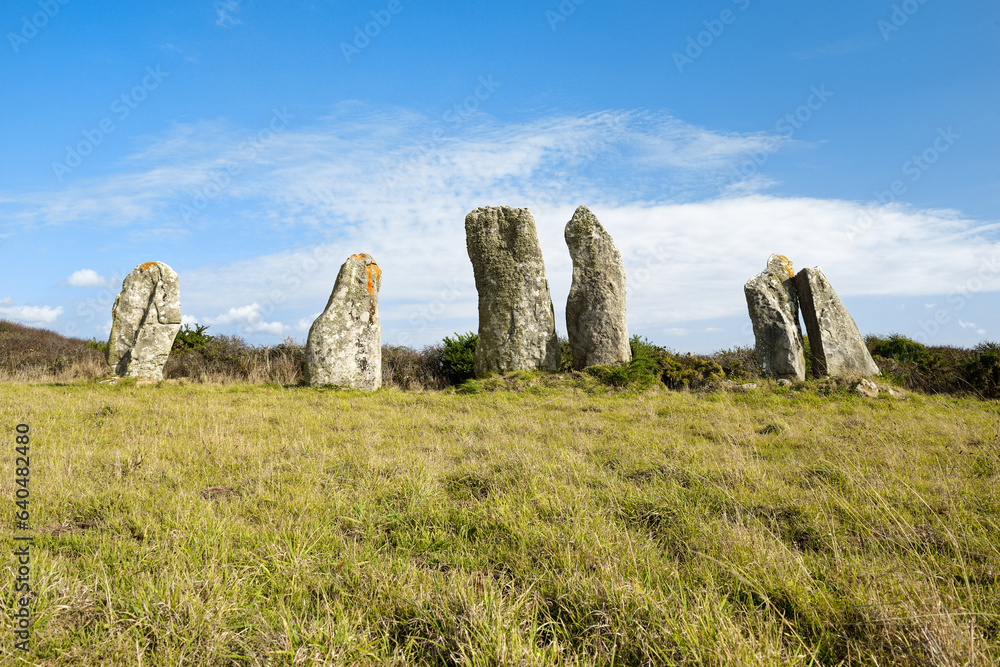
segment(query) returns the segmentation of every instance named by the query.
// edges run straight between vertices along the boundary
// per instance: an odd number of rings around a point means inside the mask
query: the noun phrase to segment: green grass
[[[1000,657],[1000,413],[997,402],[915,395],[903,400],[791,391],[767,384],[750,393],[608,392],[581,375],[572,380],[512,379],[513,392],[481,382],[466,393],[380,391],[374,394],[261,385],[0,385],[0,406],[9,426],[0,485],[1,522],[13,534],[13,424],[31,425],[34,621],[34,651],[22,660],[12,648],[12,586],[3,583],[0,659],[5,664],[84,665],[404,665],[996,665]],[[13,558],[0,560],[0,581],[14,578]]]

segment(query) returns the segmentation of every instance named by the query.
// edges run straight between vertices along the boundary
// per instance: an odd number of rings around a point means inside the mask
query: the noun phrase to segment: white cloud
[[[280,337],[284,336],[285,326],[279,322],[267,322],[264,318],[262,306],[258,303],[253,303],[245,306],[230,308],[227,312],[213,318],[205,318],[205,322],[211,325],[237,325],[244,334],[267,334]]]
[[[53,307],[49,306],[14,306],[10,297],[0,300],[0,318],[16,321],[29,325],[53,324],[64,311],[62,306]]]
[[[977,335],[985,335],[987,331],[983,328],[979,327],[974,323],[964,321],[959,318],[958,323],[963,329],[973,329]]]
[[[108,280],[100,275],[95,271],[91,269],[82,269],[76,271],[69,276],[67,280],[67,284],[74,287],[103,287],[109,284]]]
[[[181,322],[182,326],[186,325],[192,328],[196,327],[199,323],[199,318],[194,315],[188,315],[182,314]]]

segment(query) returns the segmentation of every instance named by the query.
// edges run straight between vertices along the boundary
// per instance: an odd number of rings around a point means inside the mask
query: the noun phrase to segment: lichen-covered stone
[[[585,206],[580,206],[565,227],[564,235],[573,263],[573,279],[566,306],[566,322],[569,341],[572,351],[574,368],[579,369],[594,365],[609,365],[628,362],[631,357],[626,318],[626,275],[621,256],[612,239],[593,213]]]
[[[381,343],[378,298],[381,282],[381,271],[372,256],[367,254],[355,254],[348,258],[341,268],[325,310],[313,323],[308,334],[306,349],[307,380],[311,385],[335,385],[373,392],[381,386]]]
[[[164,367],[181,324],[178,276],[169,266],[161,262],[148,262],[139,265],[124,279],[121,292],[116,298],[112,311],[112,327],[107,348],[107,361],[111,372],[123,377],[132,377],[145,380],[162,380]]]
[[[747,282],[744,289],[755,336],[755,353],[763,375],[777,379],[805,380],[805,360],[801,329],[799,325],[797,297],[794,282],[794,272],[790,260],[782,255],[770,255],[765,270]]]
[[[517,370],[557,370],[560,353],[555,328],[554,312],[534,220],[529,208],[480,207],[468,214],[465,221],[468,253],[473,266],[479,301],[479,330],[474,365],[476,375]]]
[[[818,377],[827,375],[845,377],[878,375],[880,371],[871,356],[855,322],[819,267],[802,269],[795,277],[795,283],[813,360],[813,374]]]

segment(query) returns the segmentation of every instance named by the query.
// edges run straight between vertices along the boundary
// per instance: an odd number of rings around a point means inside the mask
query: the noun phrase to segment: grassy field
[[[2,664],[85,665],[613,665],[997,665],[1000,660],[1000,406],[994,401],[921,396],[870,399],[807,388],[798,392],[764,383],[755,391],[613,393],[585,378],[554,380],[513,378],[514,390],[472,393],[380,391],[374,394],[265,385],[0,384],[0,405],[8,427],[0,489],[3,525],[14,534],[14,424],[30,424],[34,605],[33,651],[26,657],[14,650],[12,584],[2,584]],[[7,552],[0,580],[14,580],[15,562]]]

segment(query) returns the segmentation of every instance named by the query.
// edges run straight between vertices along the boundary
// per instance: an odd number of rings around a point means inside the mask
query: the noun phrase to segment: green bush
[[[977,356],[976,351],[948,346],[928,347],[898,334],[891,334],[885,337],[870,335],[865,338],[866,344],[883,376],[909,389],[929,394],[948,393],[952,394],[977,393],[976,382],[969,375],[987,371],[970,368]]]
[[[750,347],[739,347],[720,351],[708,357],[719,364],[726,378],[733,380],[751,380],[761,378],[761,373],[754,348]]]
[[[964,371],[965,378],[969,385],[971,391],[985,398],[1000,398],[1000,344],[993,342],[985,342],[975,348],[975,355],[966,361]]]
[[[878,356],[888,359],[893,359],[900,362],[920,362],[928,357],[927,347],[900,334],[891,334],[884,338],[868,335],[865,340],[870,352],[873,357]]]
[[[671,389],[699,389],[714,381],[727,376],[721,365],[710,358],[691,354],[681,355],[670,351],[636,335],[630,341],[632,359],[629,363],[613,366],[596,366],[585,369],[586,372],[596,377],[604,383],[616,387],[647,388],[659,381]]]
[[[440,358],[442,371],[450,384],[459,385],[475,376],[474,359],[478,337],[476,333],[470,332],[466,334],[456,334],[454,339],[447,337],[443,338],[443,347]]]
[[[184,353],[190,351],[199,351],[204,349],[214,340],[213,336],[205,333],[209,326],[196,324],[194,330],[189,325],[185,324],[178,332],[174,340],[171,352],[177,353]]]

